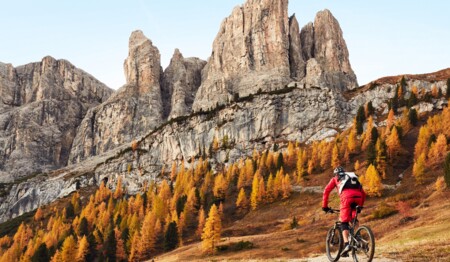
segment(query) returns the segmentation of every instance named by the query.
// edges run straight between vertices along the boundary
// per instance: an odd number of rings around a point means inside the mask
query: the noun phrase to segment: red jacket
[[[323,198],[322,207],[327,207],[328,203],[329,195],[334,188],[336,188],[339,194],[338,190],[340,181],[339,183],[337,176],[334,176],[325,188],[323,194]],[[366,202],[365,201],[366,196],[365,192],[362,188],[360,189],[343,189],[340,195],[340,198],[347,198],[355,196],[361,196],[362,198],[362,203]]]

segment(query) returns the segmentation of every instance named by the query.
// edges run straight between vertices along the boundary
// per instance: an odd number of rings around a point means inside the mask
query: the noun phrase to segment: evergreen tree
[[[116,261],[116,241],[114,229],[113,231],[112,229],[108,231],[106,241],[105,239],[104,246],[105,256],[108,261]]]
[[[202,206],[199,211],[198,220],[198,225],[196,233],[199,236],[201,236],[205,223],[206,223],[205,212]]]
[[[376,166],[376,156],[377,154],[376,149],[373,143],[369,143],[367,150],[367,155],[366,155],[368,163],[369,164]]]
[[[413,176],[415,177],[416,181],[417,184],[421,184],[424,182],[425,176],[425,164],[426,158],[424,153],[423,152],[415,162],[413,166]]]
[[[365,121],[365,111],[363,106],[360,106],[357,112],[356,119],[356,131],[358,135],[362,134],[363,132],[363,125]]]
[[[378,136],[378,131],[376,127],[372,127],[371,134],[371,142],[375,144],[377,140],[379,135]]]
[[[31,262],[46,262],[50,261],[50,257],[48,249],[45,243],[41,243],[31,258]],[[0,256],[1,258],[1,254]]]
[[[444,176],[445,182],[447,186],[447,188],[450,188],[450,152],[448,152],[444,164]],[[449,81],[447,81],[447,84],[449,84]]]
[[[373,106],[372,101],[369,101],[367,104],[367,116],[370,116],[374,114],[375,112],[375,110]]]
[[[335,168],[341,165],[341,162],[339,154],[339,150],[337,144],[335,143],[333,148],[332,155],[332,168]]]
[[[254,210],[258,207],[259,203],[258,197],[259,185],[259,178],[256,174],[253,179],[252,186],[252,188],[250,202],[252,210]]]
[[[280,151],[280,153],[278,153],[277,162],[276,168],[279,169],[282,167],[283,167],[284,163],[283,155]]]
[[[71,235],[65,239],[63,243],[61,253],[61,257],[63,262],[72,262],[75,260],[76,256],[76,241],[75,241],[73,236]]]
[[[381,196],[382,186],[381,179],[377,171],[373,165],[369,165],[369,166],[364,176],[364,184],[363,184],[366,189],[367,194],[370,196]]]
[[[202,248],[205,253],[215,253],[217,245],[220,241],[222,227],[221,220],[217,208],[214,203],[211,208],[203,230],[202,237]]]
[[[86,235],[84,235],[79,241],[76,253],[76,262],[82,262],[86,261],[86,256],[89,250],[89,244]]]
[[[81,237],[89,234],[88,223],[87,218],[83,216],[81,219],[79,224],[78,225],[77,231],[77,235]]]
[[[391,109],[388,114],[386,125],[386,129],[388,134],[390,133],[390,131],[394,124],[395,118],[395,114],[394,110]]]
[[[388,150],[388,156],[389,156],[392,161],[396,155],[397,157],[397,155],[401,148],[401,146],[399,138],[398,129],[394,127],[391,132],[391,133],[387,139],[386,138],[386,143]]]
[[[446,94],[446,98],[449,99],[450,99],[450,78],[448,79],[447,80]]]
[[[241,188],[238,195],[236,202],[236,207],[242,209],[246,209],[248,206],[248,202],[246,194],[244,189],[242,188]]]
[[[164,250],[167,251],[171,250],[176,248],[178,244],[178,237],[179,239],[178,232],[177,224],[175,221],[171,221],[173,222],[170,222],[167,228],[167,230],[164,237]]]
[[[411,125],[416,126],[418,121],[418,119],[417,110],[413,108],[412,107],[409,111],[408,115],[408,119]]]

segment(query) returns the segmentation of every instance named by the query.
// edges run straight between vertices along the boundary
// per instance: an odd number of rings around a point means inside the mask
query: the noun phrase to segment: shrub
[[[400,214],[404,217],[410,217],[411,215],[411,207],[409,203],[404,201],[401,201],[397,203],[397,209]]]
[[[297,228],[299,226],[297,218],[294,216],[290,225],[290,228],[293,229]]]
[[[383,202],[372,212],[371,217],[374,219],[380,219],[388,217],[398,212],[397,211],[395,208],[394,208],[388,205],[384,202]]]

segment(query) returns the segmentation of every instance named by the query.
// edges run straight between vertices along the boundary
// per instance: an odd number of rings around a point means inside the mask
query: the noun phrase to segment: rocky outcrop
[[[206,64],[206,62],[198,58],[184,58],[178,49],[176,49],[170,62],[169,66],[165,70],[162,85],[162,96],[164,108],[164,118],[172,119],[181,116],[190,114],[196,93],[201,83],[201,74],[202,70]]]
[[[0,108],[0,181],[9,182],[15,179],[66,166],[71,146],[78,126],[88,110],[106,100],[113,91],[88,74],[64,60],[56,60],[51,57],[45,57],[41,62],[29,64],[15,68],[9,64],[0,63],[0,91],[1,95]]]
[[[349,54],[343,35],[342,31],[338,22],[334,17],[329,10],[324,10],[317,13],[314,23],[314,57],[322,67],[325,74],[326,81],[331,88],[336,88],[339,90],[350,90],[358,87],[355,75],[351,67],[349,59]]]
[[[312,22],[310,22],[301,29],[300,35],[302,51],[302,55],[305,61],[307,61],[312,58],[314,57],[314,27]]]
[[[289,48],[289,24],[287,12],[288,0],[249,0],[242,6],[234,8],[231,15],[223,21],[218,34],[215,39],[211,56],[205,69],[202,84],[198,91],[193,105],[194,111],[203,110],[214,107],[218,104],[223,104],[232,99],[234,95],[244,96],[255,93],[259,90],[266,91],[282,87],[290,81]]]
[[[74,142],[70,155],[70,162],[75,163],[83,160],[91,156],[97,155],[138,138],[162,123],[163,119],[163,107],[161,95],[161,82],[162,70],[160,64],[160,54],[157,48],[153,46],[152,42],[140,31],[136,31],[131,34],[129,42],[129,53],[128,57],[125,61],[124,66],[127,84],[121,88],[103,104],[88,112],[81,124]]]
[[[321,139],[335,135],[339,129],[345,128],[352,118],[349,107],[340,93],[328,88],[317,88],[293,84],[291,86],[273,93],[268,92],[242,98],[240,102],[232,103],[224,107],[207,112],[197,113],[185,119],[180,119],[156,130],[140,141],[137,151],[129,150],[99,166],[95,172],[96,176],[100,180],[104,178],[111,182],[109,186],[114,187],[118,176],[122,177],[123,182],[131,193],[137,192],[146,181],[152,180],[160,174],[164,165],[168,171],[173,161],[185,161],[186,167],[194,163],[196,158],[205,155],[209,158],[213,166],[219,166],[227,162],[233,162],[240,158],[251,154],[254,148],[261,150],[272,147],[274,143],[281,143],[292,140],[303,142],[309,142],[315,139]],[[222,147],[211,155],[209,148],[214,138],[222,142],[224,137],[228,137],[228,145]]]
[[[302,43],[301,41],[299,25],[295,15],[292,15],[289,20],[289,59],[291,76],[293,79],[300,80],[305,76],[306,72],[306,64],[303,57],[302,50]]]

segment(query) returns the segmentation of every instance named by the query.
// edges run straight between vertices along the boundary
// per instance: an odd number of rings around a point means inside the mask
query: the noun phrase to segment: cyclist
[[[349,222],[355,217],[356,213],[355,206],[363,206],[366,195],[355,173],[347,172],[344,171],[343,167],[340,166],[334,169],[334,175],[324,190],[323,195],[322,209],[326,212],[330,211],[328,204],[329,193],[336,187],[340,197],[340,215],[341,227],[343,234],[344,244],[345,246],[342,252],[341,256],[346,257],[351,249],[349,245]]]

